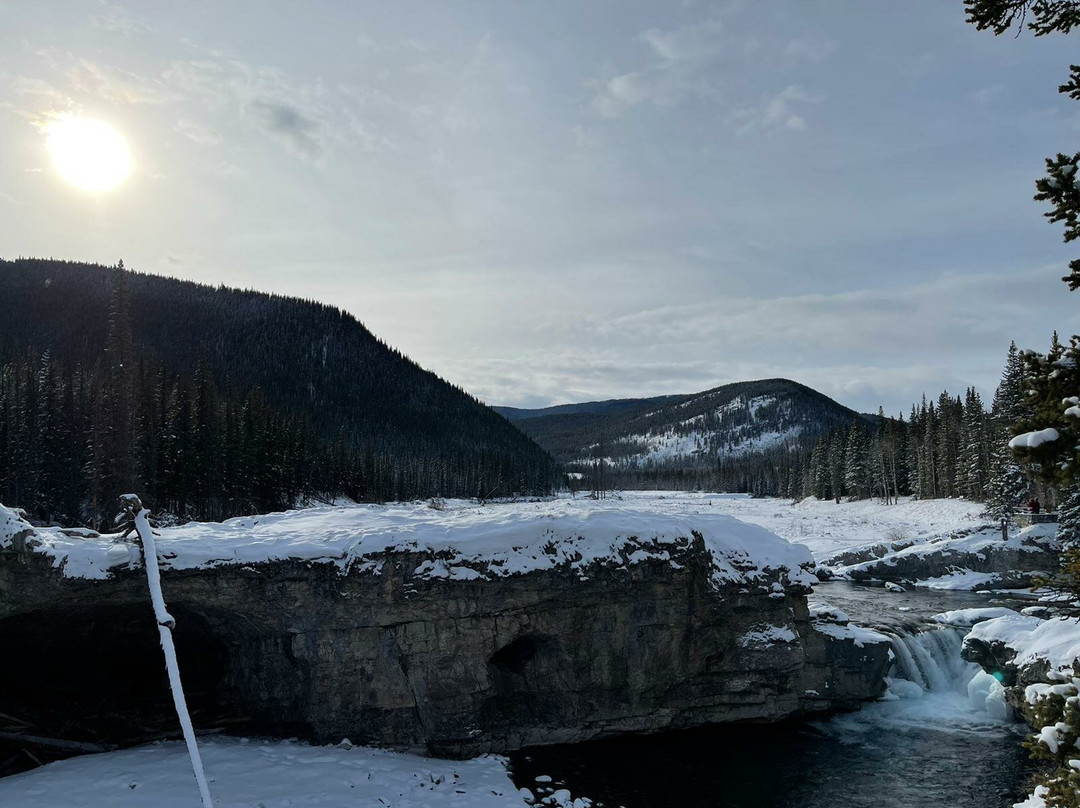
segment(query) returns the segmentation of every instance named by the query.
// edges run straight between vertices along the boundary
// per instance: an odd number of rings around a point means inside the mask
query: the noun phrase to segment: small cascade
[[[895,659],[891,675],[917,684],[925,691],[935,692],[964,691],[972,678],[979,670],[978,666],[961,659],[962,634],[954,628],[944,627],[914,632],[897,630],[890,633],[891,645]]]
[[[999,720],[1010,720],[1011,710],[1006,702],[1004,690],[998,680],[975,665],[962,659],[961,654],[964,633],[952,627],[934,627],[921,630],[894,629],[888,632],[894,657],[886,700],[920,698],[929,694],[965,696],[971,710]]]

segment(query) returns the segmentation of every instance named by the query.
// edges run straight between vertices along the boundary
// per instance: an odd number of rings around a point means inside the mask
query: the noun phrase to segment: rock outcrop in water
[[[421,575],[440,559],[430,551],[389,549],[345,570],[333,564],[289,560],[163,571],[164,592],[178,625],[176,641],[185,675],[199,684],[217,710],[245,717],[251,726],[326,742],[341,739],[460,756],[633,732],[651,732],[720,722],[773,721],[801,714],[854,707],[881,694],[889,661],[888,644],[835,624],[822,631],[808,614],[805,585],[717,583],[716,559],[699,536],[667,548],[662,556],[533,571],[492,579],[460,572],[448,578]],[[47,556],[32,551],[24,537],[0,553],[0,643],[17,658],[38,655],[0,675],[7,693],[25,693],[27,704],[44,695],[56,665],[95,667],[107,659],[122,676],[153,675],[135,662],[136,626],[153,628],[142,570],[119,567],[103,580],[65,577]],[[116,659],[132,659],[128,671]]]

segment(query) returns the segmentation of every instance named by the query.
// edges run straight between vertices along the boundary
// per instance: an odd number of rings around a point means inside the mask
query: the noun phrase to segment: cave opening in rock
[[[493,692],[487,707],[496,714],[511,721],[532,723],[552,720],[562,705],[565,695],[572,685],[568,658],[557,639],[548,635],[529,633],[518,637],[495,652],[488,660]]]
[[[0,621],[0,647],[4,663],[0,665],[0,733],[123,746],[179,733],[157,628],[148,604],[121,606],[87,606],[21,615]],[[205,618],[183,609],[172,609],[177,621],[174,636],[188,705],[196,727],[214,725],[223,717],[218,699],[228,662],[228,647],[213,635]],[[62,751],[45,747],[22,752],[21,758],[28,764],[44,756],[50,759],[63,756]],[[17,741],[5,736],[7,743],[19,746]]]

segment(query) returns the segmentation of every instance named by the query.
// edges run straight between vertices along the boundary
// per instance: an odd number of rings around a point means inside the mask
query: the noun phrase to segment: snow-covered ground
[[[621,566],[657,559],[677,564],[674,556],[699,534],[713,557],[714,582],[750,585],[813,584],[813,559],[806,547],[789,543],[760,527],[737,520],[704,498],[688,496],[654,497],[636,495],[597,501],[585,498],[480,505],[459,500],[436,509],[424,504],[323,506],[213,523],[193,523],[161,530],[157,543],[162,569],[187,569],[288,559],[337,565],[343,572],[378,573],[384,553],[414,551],[428,556],[415,570],[420,577],[462,580],[493,579],[542,570],[567,567],[584,577],[593,564]],[[137,547],[102,537],[75,536],[56,529],[34,529],[0,505],[0,548],[22,534],[21,540],[46,556],[69,577],[106,578],[110,570],[140,563]]]
[[[217,739],[200,744],[216,808],[283,808],[287,806],[381,808],[439,808],[443,806],[458,808],[518,808],[527,804],[510,779],[503,758],[489,756],[467,761],[447,761],[367,748],[315,747],[288,741],[248,741],[244,739]],[[131,749],[64,760],[21,774],[0,779],[0,806],[11,808],[188,808],[199,805],[199,796],[183,742],[165,742]]]
[[[175,569],[287,559],[334,563],[345,569],[362,567],[370,557],[390,549],[415,549],[439,555],[423,573],[435,577],[466,578],[509,575],[573,562],[580,568],[598,560],[615,563],[663,556],[672,543],[696,531],[704,535],[725,575],[746,564],[798,567],[807,560],[803,551],[786,547],[765,531],[809,548],[820,563],[839,552],[885,542],[927,541],[957,530],[970,530],[987,522],[981,505],[961,500],[903,500],[887,506],[872,500],[839,503],[809,499],[798,502],[735,495],[645,491],[617,493],[605,500],[563,497],[540,502],[492,503],[482,506],[466,501],[449,501],[443,511],[424,504],[322,506],[284,513],[233,519],[223,523],[195,523],[162,530],[159,545],[163,567]],[[104,578],[110,570],[136,562],[138,553],[128,545],[63,533],[56,529],[36,529],[39,551],[48,554],[71,577]],[[0,505],[0,547],[28,526]],[[746,528],[734,520],[767,529],[761,532]]]
[[[904,497],[896,505],[884,505],[875,500],[836,503],[830,500],[805,499],[795,504],[786,499],[672,494],[654,494],[643,492],[633,496],[686,496],[705,500],[715,509],[746,522],[759,525],[790,541],[807,545],[820,562],[840,552],[882,542],[923,540],[949,532],[984,525],[988,522],[982,504],[956,499],[916,500]]]

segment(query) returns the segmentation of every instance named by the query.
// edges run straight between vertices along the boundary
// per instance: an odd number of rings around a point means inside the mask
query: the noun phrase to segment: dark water
[[[610,805],[631,808],[770,808],[774,806],[806,808],[990,808],[1009,805],[1023,798],[1030,765],[1021,744],[1025,727],[996,718],[971,702],[965,687],[975,669],[957,660],[941,660],[942,669],[951,677],[948,687],[916,698],[868,705],[860,712],[816,722],[790,722],[774,725],[732,725],[666,734],[529,750],[513,755],[513,774],[517,785],[536,789],[535,777],[546,774],[555,781],[548,785]],[[884,616],[906,626],[923,622],[929,615],[945,609],[992,605],[986,596],[914,592],[899,595],[840,584],[819,587],[816,598],[846,610],[856,621],[889,625]]]

